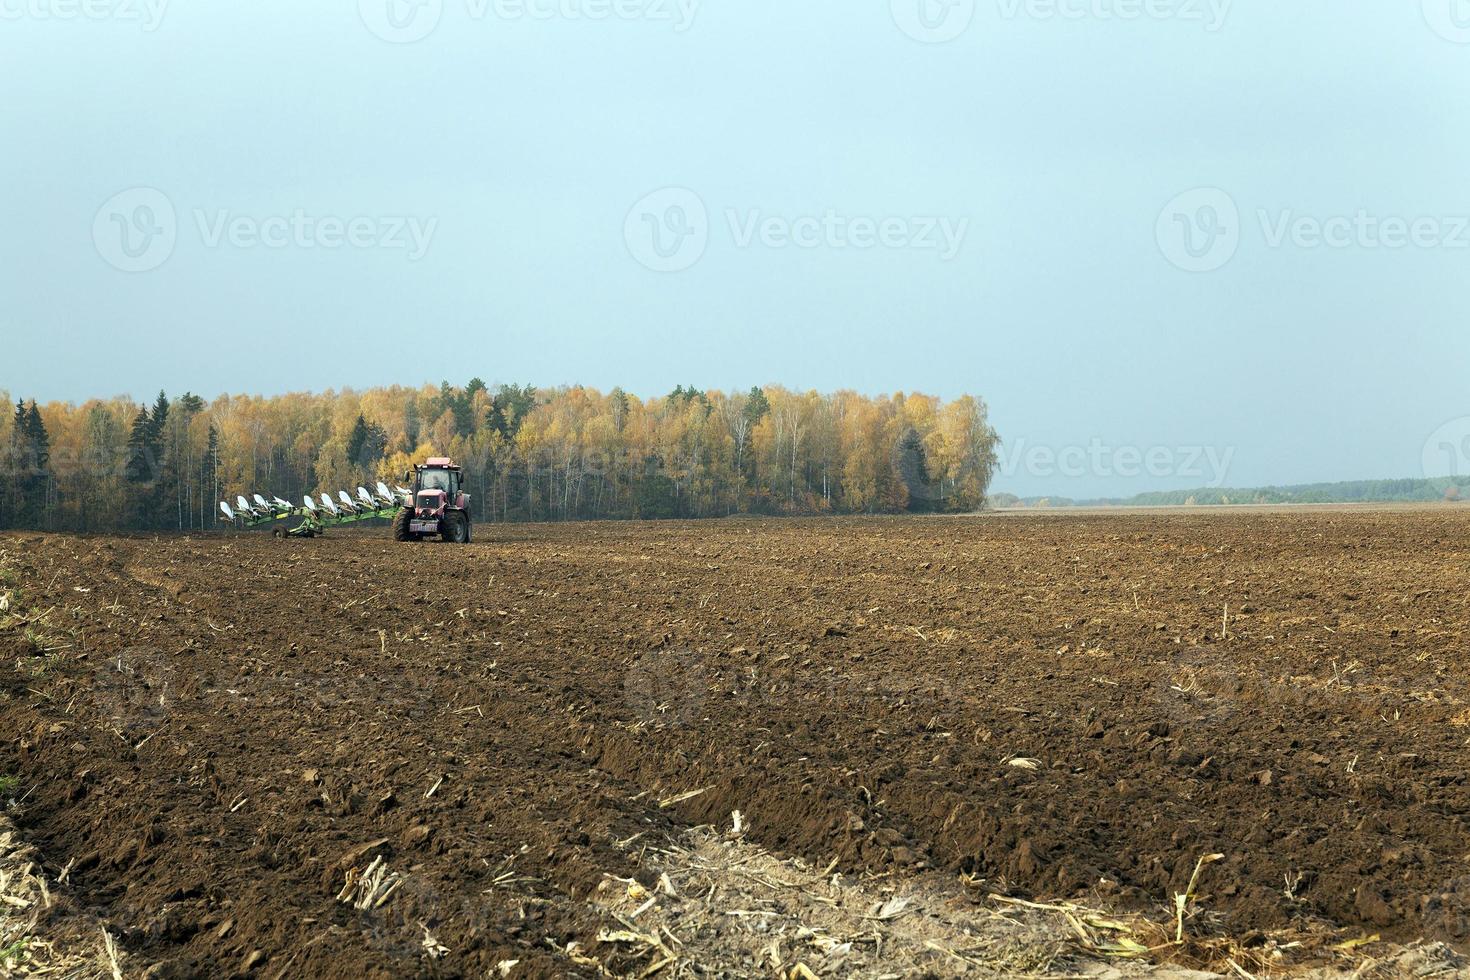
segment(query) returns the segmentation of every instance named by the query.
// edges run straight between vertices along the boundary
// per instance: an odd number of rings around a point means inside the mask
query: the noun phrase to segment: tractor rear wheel
[[[441,536],[443,541],[458,544],[468,543],[469,535],[467,521],[464,514],[456,512],[449,512],[443,519]]]
[[[392,528],[394,541],[407,542],[413,540],[415,536],[410,533],[409,526],[412,513],[409,509],[400,509],[393,519]]]

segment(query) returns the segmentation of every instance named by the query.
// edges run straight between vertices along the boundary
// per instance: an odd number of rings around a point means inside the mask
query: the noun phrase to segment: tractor
[[[392,519],[393,535],[396,541],[418,541],[435,534],[446,542],[466,544],[471,541],[470,498],[463,490],[463,471],[447,457],[432,457],[423,464],[417,464],[406,476],[412,483],[412,491],[406,503]]]

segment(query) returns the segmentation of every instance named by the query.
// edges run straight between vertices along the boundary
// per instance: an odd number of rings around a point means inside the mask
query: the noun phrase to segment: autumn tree
[[[735,513],[802,514],[972,510],[983,505],[996,464],[996,440],[983,400],[968,395],[945,402],[919,393],[872,397],[845,390],[827,394],[768,385],[727,393],[681,383],[667,394],[642,400],[617,387],[605,394],[582,385],[543,390],[520,384],[490,385],[477,378],[468,382],[258,397],[222,395],[209,402],[190,393],[141,405],[126,399],[45,406],[22,400],[0,418],[0,445],[5,449],[0,526],[169,529],[214,527],[220,499],[257,492],[289,499],[403,479],[405,469],[431,455],[452,455],[463,465],[478,519],[503,521],[724,516]]]

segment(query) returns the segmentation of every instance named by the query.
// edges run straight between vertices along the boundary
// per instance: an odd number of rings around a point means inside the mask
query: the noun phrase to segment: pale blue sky
[[[1232,485],[1420,474],[1425,445],[1444,422],[1470,415],[1470,232],[1458,218],[1470,215],[1470,1],[1345,4],[1323,0],[982,0],[948,9],[938,0],[418,0],[220,3],[144,0],[62,0],[0,0],[2,388],[43,400],[113,394],[259,392],[463,379],[587,384],[658,395],[681,383],[728,388],[759,384],[983,394],[1013,455],[996,489],[1087,496],[1212,483],[1210,464],[1185,472],[1189,447],[1212,447]],[[1118,449],[1166,449],[1172,465],[1119,477]],[[1085,464],[1048,466],[1029,450],[1092,446]],[[1374,247],[1416,219],[1425,219],[1402,248]]]

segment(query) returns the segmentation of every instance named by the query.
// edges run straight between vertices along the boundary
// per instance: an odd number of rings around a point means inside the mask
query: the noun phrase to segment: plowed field
[[[0,768],[21,785],[20,828],[78,900],[113,924],[123,948],[161,975],[483,975],[514,959],[518,976],[633,968],[588,900],[608,881],[643,875],[636,839],[665,840],[699,823],[727,829],[739,809],[750,844],[838,872],[960,876],[976,894],[1078,900],[1103,909],[1156,911],[1183,890],[1202,855],[1224,855],[1201,871],[1190,927],[1252,944],[1280,934],[1463,941],[1470,933],[1470,647],[1470,510],[1146,514],[481,527],[472,546],[394,545],[380,529],[284,543],[264,536],[126,537],[0,536],[9,618],[0,634]]]

